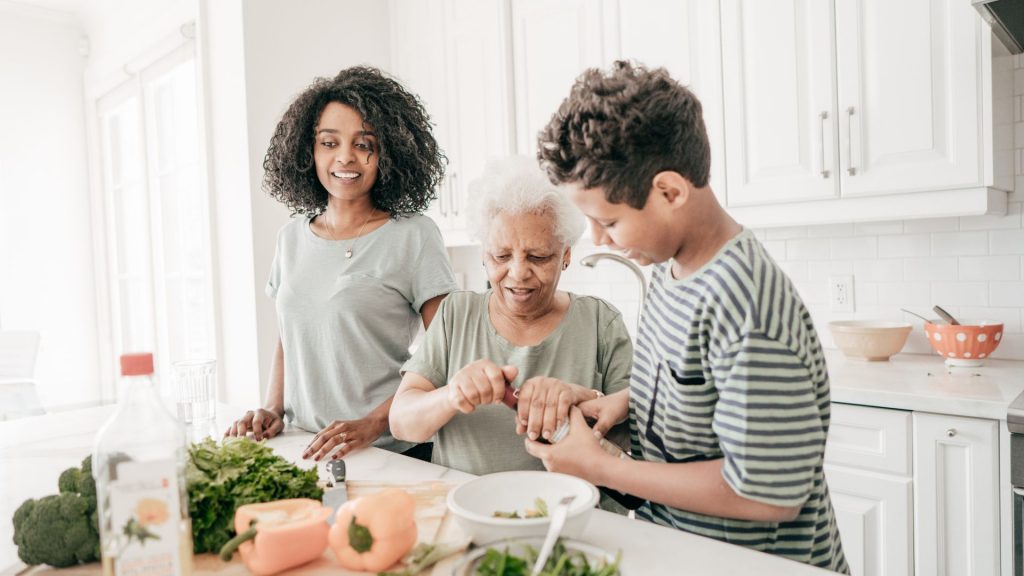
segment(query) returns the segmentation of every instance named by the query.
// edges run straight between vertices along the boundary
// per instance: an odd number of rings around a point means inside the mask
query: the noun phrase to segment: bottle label
[[[113,536],[118,540],[118,551],[114,564],[116,576],[168,576],[181,574],[179,551],[180,528],[182,520],[176,463],[170,460],[139,462],[122,462],[117,467],[117,480],[110,484],[110,504]]]

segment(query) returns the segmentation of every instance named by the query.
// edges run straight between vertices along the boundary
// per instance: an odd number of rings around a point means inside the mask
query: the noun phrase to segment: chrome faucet
[[[619,263],[630,269],[639,281],[641,298],[639,308],[641,311],[637,317],[637,328],[639,331],[640,318],[647,293],[647,287],[646,280],[640,267],[629,259],[614,253],[606,252],[599,252],[588,255],[580,260],[580,264],[589,268],[594,268],[597,262],[603,259],[609,259]]]

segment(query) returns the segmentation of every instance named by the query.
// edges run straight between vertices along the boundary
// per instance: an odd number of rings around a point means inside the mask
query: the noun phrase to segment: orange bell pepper
[[[415,521],[415,501],[409,494],[396,488],[389,488],[377,493],[357,498],[347,502],[338,509],[335,522],[329,532],[329,544],[342,567],[355,571],[378,572],[388,569],[411,550],[417,539],[417,529]]]
[[[329,527],[326,521],[332,510],[313,499],[289,499],[263,503],[244,505],[236,509],[234,523],[237,535],[220,550],[222,560],[228,561],[237,547],[246,566],[256,576],[268,576],[308,562],[320,557],[326,548]]]

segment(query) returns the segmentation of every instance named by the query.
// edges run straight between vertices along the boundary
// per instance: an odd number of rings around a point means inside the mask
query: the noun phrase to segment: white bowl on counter
[[[901,351],[912,329],[912,325],[902,322],[897,322],[877,320],[855,320],[851,321],[832,321],[829,325],[835,343],[847,358],[865,361],[886,361],[893,355]]]
[[[469,481],[455,488],[448,494],[447,503],[459,526],[474,544],[480,545],[511,538],[542,537],[547,533],[550,517],[524,518],[510,518],[494,517],[495,512],[517,512],[521,514],[526,510],[536,508],[534,503],[537,498],[543,499],[550,511],[564,496],[575,495],[575,500],[570,504],[567,519],[561,535],[568,538],[577,538],[582,533],[591,514],[599,499],[599,492],[594,485],[584,480],[568,475],[543,471],[513,471],[484,475]]]

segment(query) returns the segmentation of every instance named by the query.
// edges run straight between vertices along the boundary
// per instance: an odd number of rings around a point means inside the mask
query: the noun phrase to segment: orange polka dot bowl
[[[938,321],[925,323],[924,328],[930,345],[945,361],[948,366],[981,366],[998,346],[1003,336],[1003,326],[1002,322],[963,320],[960,325],[951,325]]]

